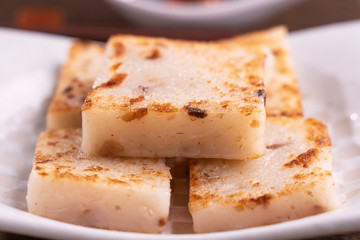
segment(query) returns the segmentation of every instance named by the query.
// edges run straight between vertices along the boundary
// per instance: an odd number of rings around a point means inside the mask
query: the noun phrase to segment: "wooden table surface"
[[[267,28],[275,25],[282,24],[287,25],[290,31],[294,31],[327,24],[351,20],[360,19],[360,0],[310,0],[304,1],[295,6],[285,10],[270,18],[260,23],[250,26],[215,29],[209,28],[205,29],[193,28],[166,28],[146,27],[135,24],[115,12],[105,1],[93,0],[55,0],[51,1],[45,0],[0,0],[0,26],[46,32],[81,38],[105,41],[111,34],[120,33],[126,33],[156,36],[162,36],[186,39],[201,40],[210,40],[227,37],[249,31]],[[360,239],[360,230],[359,232],[328,236],[312,239],[353,240]],[[38,239],[10,233],[0,232],[0,240],[7,240]],[[86,5],[86,11],[83,10]]]

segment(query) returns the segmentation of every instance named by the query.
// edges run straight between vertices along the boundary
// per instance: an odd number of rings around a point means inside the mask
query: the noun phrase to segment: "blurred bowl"
[[[140,24],[152,26],[169,26],[204,27],[218,27],[247,26],[264,20],[274,14],[288,7],[297,3],[302,0],[222,0],[211,3],[170,3],[164,0],[106,0],[110,3],[123,15]]]

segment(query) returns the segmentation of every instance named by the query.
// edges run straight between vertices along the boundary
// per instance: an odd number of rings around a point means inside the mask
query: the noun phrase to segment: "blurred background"
[[[221,38],[249,31],[266,28],[278,24],[285,24],[293,31],[331,23],[360,19],[360,0],[75,0],[0,0],[0,26],[14,28],[31,30],[89,39],[105,41],[111,34],[124,33],[172,37],[177,38],[199,40],[209,40]]]

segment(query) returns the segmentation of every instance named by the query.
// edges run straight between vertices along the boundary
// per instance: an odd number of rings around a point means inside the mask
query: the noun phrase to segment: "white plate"
[[[268,18],[276,13],[296,4],[301,0],[249,0],[238,0],[222,1],[211,3],[193,3],[189,2],[185,3],[173,4],[163,0],[144,0],[140,1],[132,0],[107,0],[110,4],[124,16],[124,15],[136,22],[146,25],[155,26],[163,26],[172,27],[176,26],[201,27],[245,27]]]
[[[261,239],[269,238],[276,239],[302,238],[353,231],[360,231],[360,96],[360,21],[356,21],[307,30],[291,34],[290,41],[297,74],[307,117],[314,117],[323,120],[328,124],[334,147],[335,163],[334,163],[336,182],[345,201],[343,207],[334,211],[310,217],[278,224],[241,230],[207,234],[163,234],[159,235],[117,232],[83,227],[59,222],[36,216],[26,212],[25,194],[27,180],[31,166],[35,142],[40,130],[44,128],[44,115],[48,100],[52,93],[60,65],[64,61],[70,42],[69,38],[5,29],[0,29],[0,177],[0,230],[48,238],[72,239],[76,238],[99,239]]]

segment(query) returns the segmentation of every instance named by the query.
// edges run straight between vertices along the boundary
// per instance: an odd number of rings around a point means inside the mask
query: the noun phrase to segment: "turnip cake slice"
[[[246,161],[234,161],[218,159],[207,160],[193,159],[190,163],[190,194],[189,207],[193,220],[194,231],[200,233],[230,230],[276,223],[299,218],[327,211],[338,207],[339,203],[332,177],[332,161],[331,146],[326,127],[323,123],[316,120],[299,118],[274,117],[267,119],[266,128],[266,142],[267,154],[257,159]]]
[[[126,158],[114,158],[110,159],[89,156],[78,151],[80,146],[81,138],[81,130],[68,128],[48,131],[43,133],[38,140],[33,168],[29,178],[27,199],[29,212],[45,217],[70,223],[87,226],[115,230],[150,233],[159,233],[165,228],[169,212],[170,196],[170,173],[164,159]]]
[[[47,128],[51,129],[71,127],[81,127],[81,107],[86,96],[91,89],[96,77],[98,71],[101,65],[101,62],[104,51],[104,46],[96,43],[81,41],[75,41],[70,48],[66,62],[62,69],[57,85],[56,91],[47,113]]]
[[[282,116],[295,117],[303,115],[301,100],[301,98],[292,65],[291,56],[288,44],[288,32],[285,26],[277,26],[267,30],[250,33],[236,36],[232,38],[221,41],[218,43],[236,44],[248,46],[262,46],[268,48],[272,54],[273,60],[268,65],[269,67],[266,72],[270,75],[264,79],[268,81],[265,83],[265,89],[267,101],[266,104],[266,112],[267,116]]]
[[[265,117],[263,77],[264,73],[265,55],[261,48],[257,49],[235,45],[179,41],[160,38],[140,37],[117,35],[108,40],[102,69],[92,91],[87,97],[82,108],[83,130],[82,148],[84,152],[108,156],[173,157],[248,159],[259,157],[265,153],[264,138]]]

